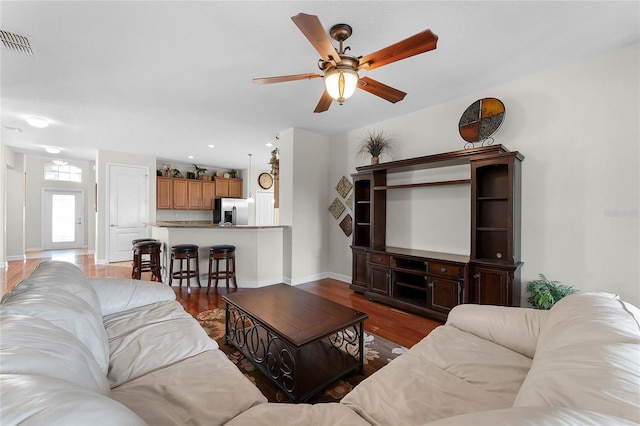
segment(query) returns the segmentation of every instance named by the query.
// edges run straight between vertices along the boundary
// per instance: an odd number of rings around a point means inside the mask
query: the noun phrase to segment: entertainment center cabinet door
[[[367,254],[365,250],[361,249],[352,248],[353,258],[352,275],[352,282],[350,288],[355,291],[365,293],[368,289],[367,260]]]
[[[520,290],[519,281],[515,275],[518,265],[511,268],[502,268],[490,266],[470,265],[470,274],[473,293],[472,298],[474,303],[485,305],[496,305],[514,307],[520,307]]]
[[[371,283],[370,291],[380,295],[388,297],[389,296],[390,282],[390,269],[385,267],[375,266],[370,265],[370,269]]]
[[[462,303],[462,283],[458,281],[454,281],[428,276],[427,279],[427,287],[428,291],[426,308],[431,309],[447,314],[456,306]]]

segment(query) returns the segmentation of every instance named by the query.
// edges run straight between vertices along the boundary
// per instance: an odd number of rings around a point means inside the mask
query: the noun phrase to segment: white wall
[[[5,231],[6,239],[6,260],[21,260],[25,258],[25,228],[24,224],[25,210],[24,196],[25,192],[24,163],[24,155],[17,154],[10,150],[7,150],[6,185],[7,190],[5,195],[6,205],[5,213],[8,225]]]
[[[327,232],[329,216],[326,194],[329,183],[330,142],[327,137],[299,129],[290,129],[280,133],[280,224],[288,226],[284,233],[284,266],[283,271],[286,281],[294,285],[325,277],[328,269],[329,237]]]
[[[0,268],[7,268],[8,266],[6,252],[7,241],[6,234],[6,188],[7,159],[8,148],[6,148],[3,142],[0,138]]]
[[[405,116],[373,124],[368,128],[381,129],[393,135],[397,145],[394,160],[462,149],[464,145],[457,128],[460,115],[472,102],[484,97],[495,97],[503,100],[507,111],[504,123],[494,136],[497,143],[524,154],[522,186],[522,286],[541,273],[581,290],[596,290],[614,292],[634,304],[640,305],[640,281],[639,216],[640,198],[639,55],[640,45],[635,44],[577,63],[510,82]],[[367,162],[355,158],[356,144],[365,129],[359,129],[332,139],[332,181],[354,172],[356,166]],[[330,269],[334,274],[351,276],[349,243],[331,225]],[[523,305],[527,293],[523,287]],[[437,243],[447,245],[445,239]]]

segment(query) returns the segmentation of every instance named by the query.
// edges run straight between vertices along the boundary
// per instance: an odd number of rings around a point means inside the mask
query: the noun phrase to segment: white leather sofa
[[[44,425],[176,425],[182,424],[221,425],[252,406],[267,402],[265,398],[225,355],[175,299],[175,294],[169,286],[154,282],[100,278],[87,279],[77,267],[70,263],[51,261],[43,263],[28,277],[2,298],[0,309],[0,424],[5,425],[23,424]]]
[[[379,425],[619,425],[640,423],[640,310],[606,293],[579,293],[560,300],[550,311],[492,306],[462,305],[452,310],[445,325],[437,328],[419,343],[358,385],[338,404],[284,406],[276,404],[262,404],[248,410],[232,420],[230,425],[276,424],[280,425],[319,424],[318,419],[328,418],[326,424]]]
[[[170,287],[153,282],[86,277],[72,264],[47,261],[1,300],[0,311],[0,424],[95,425],[258,425],[574,425],[578,424],[617,425],[640,423],[640,310],[606,293],[580,293],[564,298],[549,311],[461,304],[450,313],[448,321],[408,351],[362,382],[338,404],[271,404],[235,367],[176,300]]]

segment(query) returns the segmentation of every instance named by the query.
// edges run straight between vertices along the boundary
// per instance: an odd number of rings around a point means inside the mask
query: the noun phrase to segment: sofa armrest
[[[534,357],[538,336],[542,325],[547,316],[549,311],[526,308],[505,307],[489,305],[463,304],[455,307],[449,314],[446,324],[490,341],[519,353],[530,358]]]
[[[89,283],[96,293],[100,302],[101,311],[103,316],[124,311],[158,302],[175,300],[176,296],[171,287],[164,283],[127,279],[105,278],[88,278]]]

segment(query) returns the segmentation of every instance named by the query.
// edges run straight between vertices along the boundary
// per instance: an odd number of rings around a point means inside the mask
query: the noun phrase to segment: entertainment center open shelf
[[[512,152],[502,145],[487,146],[395,161],[356,168],[357,173],[352,174],[354,189],[354,221],[352,246],[353,264],[351,289],[365,294],[368,298],[445,321],[450,309],[461,303],[472,303],[520,306],[519,268],[522,264],[520,257],[520,199],[521,163],[524,158],[519,152]],[[471,185],[471,243],[470,256],[386,246],[386,217],[387,191],[451,185]],[[470,165],[470,178],[411,183],[387,184],[388,174],[461,165]]]

